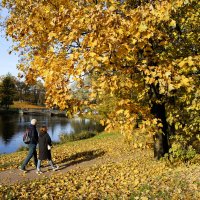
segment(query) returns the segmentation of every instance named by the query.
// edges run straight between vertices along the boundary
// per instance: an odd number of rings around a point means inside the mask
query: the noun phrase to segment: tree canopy
[[[70,113],[76,113],[83,105],[95,109],[95,99],[103,99],[106,94],[116,99],[116,103],[102,122],[106,124],[108,128],[119,127],[126,136],[132,137],[138,115],[142,115],[143,122],[146,134],[154,135],[154,140],[161,142],[156,146],[162,146],[159,157],[169,152],[170,146],[175,154],[182,148],[187,150],[192,148],[192,142],[200,139],[198,131],[200,119],[199,111],[200,107],[199,98],[200,93],[199,84],[199,65],[200,61],[199,50],[199,25],[200,21],[199,10],[200,2],[196,0],[165,0],[146,1],[88,0],[68,1],[58,0],[35,0],[3,0],[2,5],[8,9],[10,14],[6,22],[6,33],[17,43],[13,50],[21,52],[22,59],[18,69],[25,73],[27,79],[30,83],[40,77],[44,80],[46,89],[47,103],[50,107],[56,105],[61,109],[65,109]],[[80,88],[88,87],[84,81],[85,74],[91,76],[90,96],[87,100],[74,98],[70,85],[74,80]]]
[[[13,102],[15,95],[16,92],[15,91],[16,88],[15,85],[13,78],[11,75],[12,74],[7,74],[3,79],[1,83],[0,81],[0,102],[1,106],[6,107],[4,108],[9,109],[9,106],[13,104]]]

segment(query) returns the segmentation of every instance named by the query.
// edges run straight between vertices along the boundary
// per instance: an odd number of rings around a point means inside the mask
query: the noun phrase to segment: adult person
[[[40,169],[42,159],[43,160],[48,160],[49,163],[53,170],[54,171],[58,169],[59,167],[54,165],[52,161],[51,150],[52,144],[51,139],[48,133],[47,132],[47,128],[46,126],[42,126],[40,129],[39,136],[39,157],[37,166],[37,170],[36,172],[37,174],[41,174],[43,172]]]
[[[28,143],[29,150],[28,154],[20,168],[20,170],[24,171],[25,173],[26,171],[26,166],[32,157],[34,158],[34,163],[37,168],[37,161],[38,163],[37,157],[37,153],[36,149],[38,141],[38,133],[36,128],[37,120],[32,118],[31,123],[29,127],[29,131],[30,137],[31,139],[29,145]]]

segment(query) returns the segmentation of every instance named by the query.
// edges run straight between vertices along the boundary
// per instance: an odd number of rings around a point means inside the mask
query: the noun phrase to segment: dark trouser
[[[37,168],[37,155],[36,146],[38,145],[33,144],[29,144],[29,150],[28,154],[21,167],[21,169],[25,169],[26,166],[32,157],[34,157],[34,163]]]

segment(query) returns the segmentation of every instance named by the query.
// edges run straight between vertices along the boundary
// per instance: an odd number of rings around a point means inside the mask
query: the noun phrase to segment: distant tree
[[[44,104],[45,100],[45,89],[43,83],[41,81],[37,81],[31,85],[26,83],[25,81],[20,80],[16,78],[15,77],[16,92],[15,99],[13,100],[20,101],[26,101],[39,105],[40,103],[40,105]]]
[[[15,100],[18,101],[24,101],[24,94],[26,90],[26,86],[27,87],[25,83],[22,81],[16,79],[15,83],[16,87],[17,93],[15,97]]]
[[[31,85],[31,95],[32,99],[31,97],[33,103],[37,105],[39,105],[44,104],[45,98],[45,89],[43,83],[41,81],[37,81],[32,87]]]
[[[15,88],[16,90],[14,79],[9,72],[2,80],[1,84],[0,85],[0,105],[6,108],[7,109],[9,109],[9,106],[13,104],[14,97],[15,97],[16,92]]]

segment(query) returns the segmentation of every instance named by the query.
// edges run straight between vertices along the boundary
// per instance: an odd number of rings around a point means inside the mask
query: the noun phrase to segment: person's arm
[[[30,126],[29,129],[28,127],[29,131],[28,133],[31,140],[31,142],[30,142],[31,144],[34,139],[34,132],[32,128]]]
[[[47,141],[48,145],[52,146],[52,142],[50,137],[48,133],[48,140]]]
[[[35,129],[36,135],[35,133],[36,142],[38,143],[39,142],[39,138],[37,129]]]

